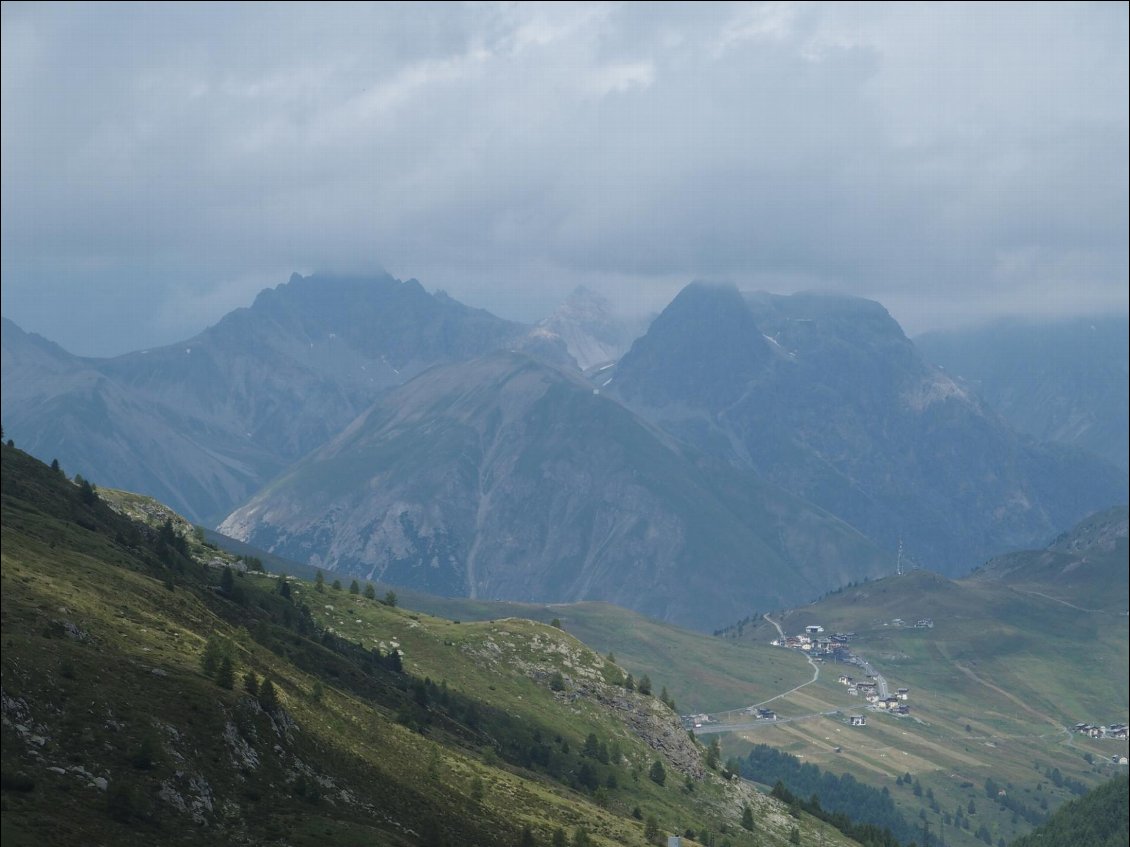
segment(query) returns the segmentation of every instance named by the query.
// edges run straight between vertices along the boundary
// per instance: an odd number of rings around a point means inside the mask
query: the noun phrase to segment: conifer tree
[[[280,707],[274,685],[269,677],[264,679],[259,689],[258,701],[261,708],[266,712],[273,713]]]
[[[235,677],[233,664],[230,657],[224,656],[221,660],[216,673],[216,682],[220,687],[230,690],[234,687],[234,683]]]

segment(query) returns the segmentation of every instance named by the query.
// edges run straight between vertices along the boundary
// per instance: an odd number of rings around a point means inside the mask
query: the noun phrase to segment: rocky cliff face
[[[786,297],[764,294],[742,296],[733,288],[695,284],[684,290],[621,360],[609,391],[643,416],[690,443],[759,472],[782,487],[830,511],[891,550],[900,538],[919,563],[947,573],[960,573],[996,552],[1037,544],[1086,513],[1125,499],[1126,477],[1104,463],[1069,451],[1035,445],[1016,434],[969,389],[928,364],[881,305],[856,298],[807,294]]]
[[[643,321],[630,319],[617,314],[605,296],[583,287],[578,287],[554,311],[550,316],[539,323],[536,331],[560,339],[579,368],[584,371],[616,360],[629,348],[632,341],[645,330]]]
[[[271,551],[325,567],[444,594],[537,601],[606,600],[662,618],[705,627],[756,607],[777,606],[788,598],[807,599],[845,580],[879,573],[890,563],[859,535],[827,514],[755,478],[676,444],[579,379],[520,354],[497,354],[471,362],[433,369],[384,396],[340,436],[306,458],[223,522],[220,531]]]
[[[525,329],[441,295],[430,295],[414,280],[403,282],[387,276],[374,278],[294,277],[287,283],[261,293],[251,307],[237,310],[195,338],[174,345],[103,360],[79,359],[5,321],[3,341],[3,418],[9,434],[38,456],[59,459],[68,471],[81,473],[99,484],[139,491],[158,497],[197,521],[217,520],[291,462],[339,432],[382,391],[435,364],[462,359],[504,346],[522,336]]]

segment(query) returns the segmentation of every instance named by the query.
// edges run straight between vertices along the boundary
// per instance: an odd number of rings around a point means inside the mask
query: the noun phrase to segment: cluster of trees
[[[765,745],[756,745],[747,757],[735,763],[743,777],[768,785],[778,785],[774,790],[783,800],[786,794],[790,803],[796,802],[805,810],[841,829],[847,825],[859,834],[850,836],[864,844],[889,845],[914,841],[922,834],[899,813],[887,789],[878,790],[858,781],[851,774],[833,775],[810,763],[802,763],[796,757]]]
[[[1030,807],[1011,791],[1007,790],[1010,786],[1004,789],[990,777],[986,779],[984,787],[986,798],[998,803],[1002,809],[1006,809],[1012,812],[1015,820],[1021,818],[1030,824],[1037,825],[1046,819],[1047,815],[1039,809]]]
[[[1130,778],[1122,775],[1100,786],[1081,798],[1073,800],[1062,807],[1037,829],[1013,843],[1012,847],[1034,847],[1053,844],[1059,847],[1125,847],[1130,841]]]
[[[363,590],[358,580],[353,579],[349,587],[349,594],[354,596],[363,595],[366,599],[377,600],[376,590],[372,583],[367,582]],[[384,606],[395,607],[398,603],[398,598],[395,591],[389,590],[380,601]],[[325,593],[325,577],[321,569],[316,570],[314,587],[317,592]],[[340,580],[334,579],[331,588],[335,591],[342,591],[342,585]]]
[[[814,794],[806,801],[786,789],[782,782],[777,781],[770,795],[789,805],[790,813],[796,818],[803,812],[826,822],[865,847],[900,847],[900,843],[888,828],[883,828],[871,823],[860,823],[855,821],[842,811],[834,812],[826,810],[822,807],[819,797]],[[791,843],[799,843],[799,831],[795,828],[791,831],[797,834],[797,838],[790,837]],[[924,843],[929,844],[928,837]]]

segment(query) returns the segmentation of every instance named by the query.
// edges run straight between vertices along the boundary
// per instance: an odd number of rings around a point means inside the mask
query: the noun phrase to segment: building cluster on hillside
[[[895,695],[884,697],[880,696],[878,683],[872,679],[858,681],[850,675],[841,674],[838,679],[839,683],[847,686],[849,695],[862,697],[876,709],[899,715],[909,715],[910,707],[906,702],[909,698],[909,688],[903,687],[898,688]]]
[[[875,710],[901,716],[910,715],[909,688],[898,688],[894,695],[881,696],[880,691],[886,692],[885,681],[882,688],[866,662],[862,659],[853,655],[848,646],[855,633],[851,632],[826,635],[823,626],[814,624],[806,626],[803,634],[784,636],[772,641],[771,645],[805,651],[814,660],[829,660],[858,665],[867,671],[867,679],[859,680],[847,673],[839,675],[838,682],[846,686],[849,695],[863,698]],[[922,619],[913,625],[918,628],[933,628],[932,619]],[[866,721],[860,716],[852,716],[852,726],[866,726]],[[895,619],[895,625],[903,625],[902,619]],[[860,717],[860,722],[855,722],[854,717]]]
[[[1128,728],[1127,724],[1119,723],[1108,725],[1095,725],[1083,722],[1079,722],[1074,727],[1074,732],[1093,738],[1106,738],[1120,740],[1128,740]]]
[[[843,633],[825,634],[824,628],[819,625],[808,625],[803,634],[787,636],[771,641],[772,646],[778,646],[805,651],[813,658],[821,660],[846,661],[850,658],[848,643],[855,633]]]
[[[885,625],[897,627],[907,627],[919,629],[930,629],[934,628],[934,623],[932,619],[928,618],[919,619],[912,624],[909,624],[901,618],[895,618]]]

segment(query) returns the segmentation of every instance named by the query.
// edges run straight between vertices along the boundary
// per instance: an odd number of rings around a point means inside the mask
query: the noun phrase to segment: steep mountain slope
[[[649,821],[656,832],[693,830],[708,844],[723,830],[734,847],[787,844],[794,828],[806,838],[848,845],[837,833],[806,818],[795,820],[776,802],[703,766],[703,750],[688,737],[667,705],[622,685],[623,672],[557,628],[520,620],[460,625],[323,587],[203,566],[207,560],[232,560],[170,530],[153,530],[112,511],[92,488],[76,486],[19,450],[2,447],[2,736],[3,842],[10,845],[169,844],[547,845],[569,835],[576,844],[644,846]],[[756,835],[739,825],[747,804],[754,815]]]
[[[388,278],[294,277],[288,283],[262,292],[250,308],[236,310],[195,338],[181,343],[104,360],[79,359],[5,321],[3,329],[3,421],[10,434],[42,459],[58,458],[65,467],[110,485],[155,495],[199,522],[216,521],[285,466],[341,430],[384,389],[408,379],[431,365],[475,356],[521,338],[522,328],[441,295],[430,295],[416,282]]]
[[[499,353],[467,363],[432,369],[383,397],[340,436],[312,453],[224,521],[221,532],[288,558],[442,594],[541,601],[599,599],[624,605],[660,618],[708,628],[749,609],[802,600],[854,578],[891,569],[890,561],[845,524],[747,473],[707,459],[660,434],[583,381],[519,353]]]
[[[947,573],[959,573],[994,553],[1034,545],[1089,512],[1126,499],[1127,478],[1114,467],[1067,449],[1033,445],[1016,435],[970,392],[926,362],[879,303],[832,295],[742,295],[733,287],[693,284],[684,289],[621,360],[607,391],[678,437],[738,464],[751,467],[782,487],[830,511],[891,550],[902,538],[909,553],[921,563]]]
[[[949,375],[964,380],[1016,429],[1043,441],[1053,441],[1089,450],[1127,470],[1130,423],[1130,329],[1125,315],[1102,318],[1080,319],[1044,324],[1000,323],[981,328],[930,333],[915,338],[915,344],[929,361],[943,367]]]

